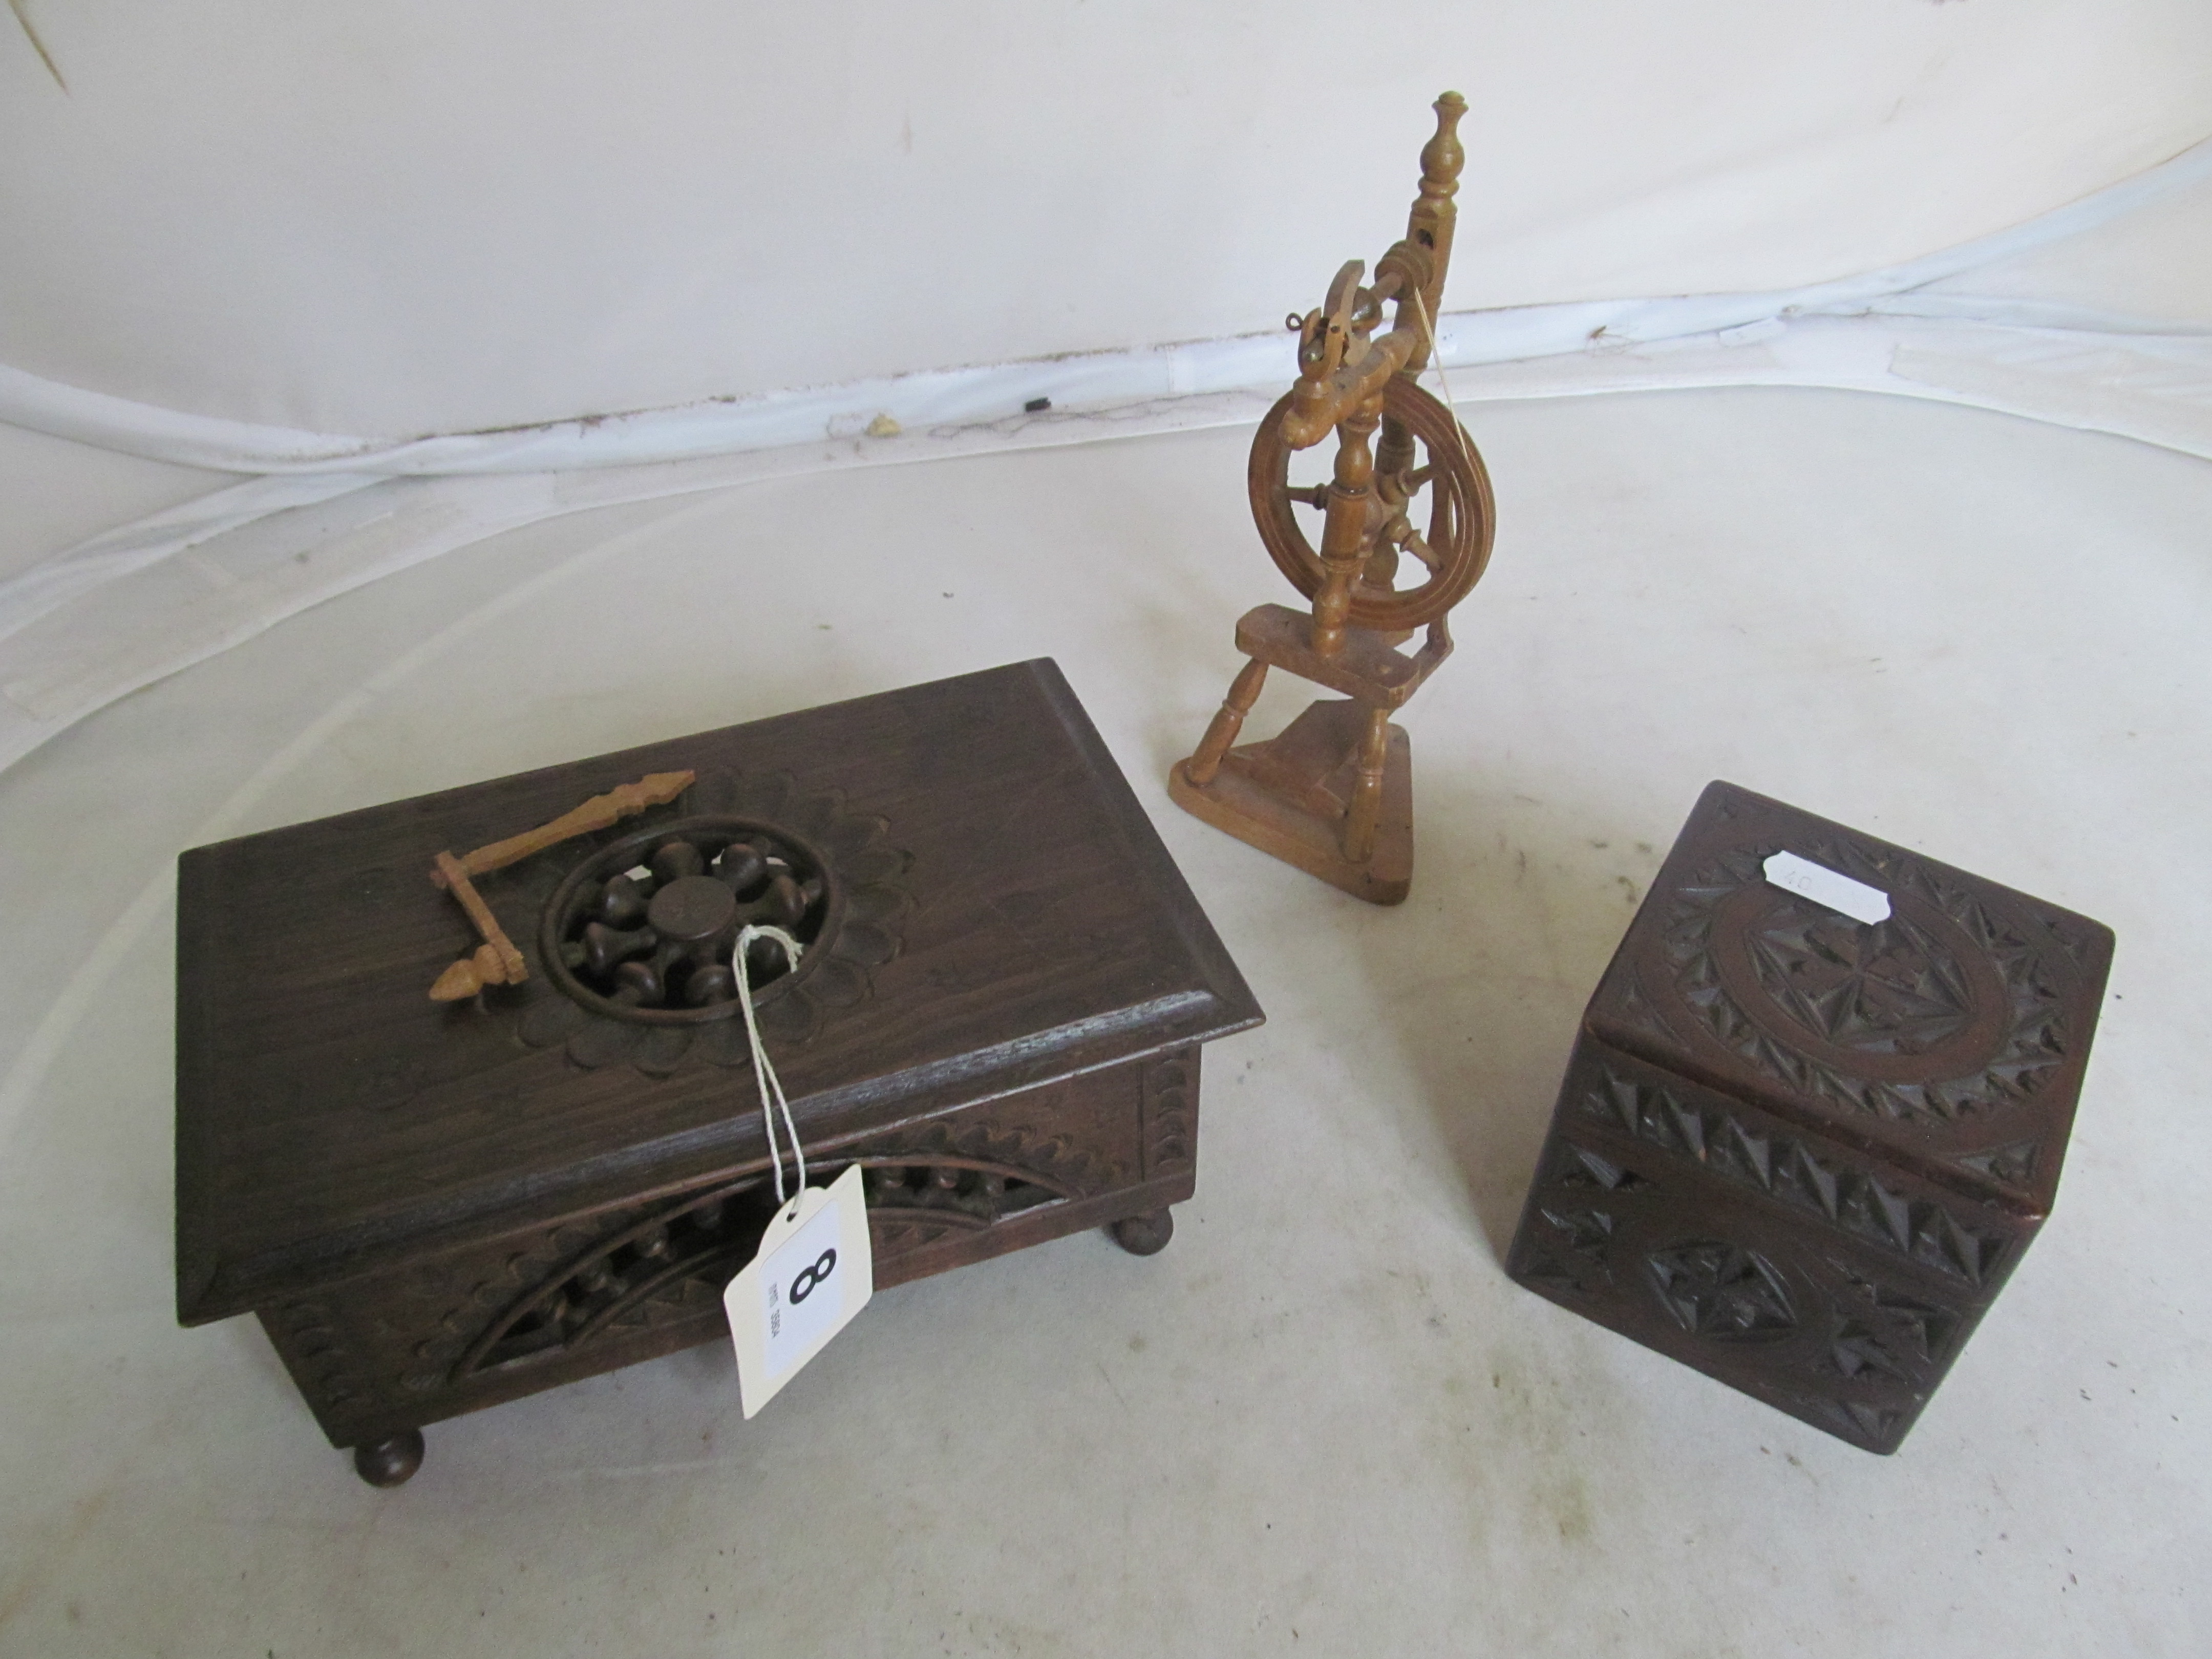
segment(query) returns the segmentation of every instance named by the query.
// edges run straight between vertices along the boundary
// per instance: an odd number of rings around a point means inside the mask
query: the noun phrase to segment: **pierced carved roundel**
[[[528,1047],[564,1047],[569,1060],[588,1069],[625,1063],[657,1076],[696,1063],[744,1068],[750,1058],[732,963],[735,938],[749,922],[783,928],[803,946],[795,967],[774,941],[756,940],[747,954],[747,975],[762,1031],[771,1042],[805,1043],[830,1014],[870,996],[872,970],[896,957],[909,899],[902,880],[908,858],[886,841],[884,819],[850,810],[837,790],[803,794],[787,775],[705,774],[671,812],[589,848],[540,885],[518,866],[515,898],[543,893],[530,945],[532,976],[520,988],[518,1035]]]
[[[570,872],[544,907],[539,949],[550,975],[560,990],[593,1012],[643,1025],[695,1025],[733,1018],[739,1012],[732,953],[736,936],[748,923],[776,927],[790,933],[805,949],[795,969],[774,941],[756,939],[748,951],[747,976],[757,1007],[787,994],[817,969],[843,917],[844,893],[824,855],[793,833],[764,823],[732,817],[695,817],[659,825],[615,842]]]

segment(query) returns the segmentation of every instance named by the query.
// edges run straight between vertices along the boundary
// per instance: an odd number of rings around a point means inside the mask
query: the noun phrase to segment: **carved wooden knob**
[[[660,975],[649,963],[629,961],[622,963],[616,970],[616,984],[611,1000],[619,1004],[635,1006],[656,1006],[664,1000],[665,990]]]
[[[754,938],[746,947],[746,966],[749,981],[756,989],[787,972],[793,964],[785,949],[779,941],[768,938]]]
[[[764,894],[750,906],[750,920],[790,929],[805,917],[808,903],[798,882],[788,872],[778,872]]]
[[[711,873],[737,895],[744,896],[759,885],[768,875],[770,868],[763,850],[747,842],[732,842],[715,860]]]
[[[605,978],[619,963],[656,949],[660,940],[650,927],[623,932],[596,921],[586,926],[582,938],[584,969],[595,977]]]
[[[738,901],[729,887],[711,877],[696,873],[672,880],[654,893],[647,912],[651,928],[666,939],[689,943],[712,938],[729,927],[737,918]],[[697,860],[696,849],[690,849]]]
[[[653,852],[648,865],[658,881],[665,884],[702,874],[706,860],[696,847],[686,840],[674,839],[664,843]]]
[[[595,919],[612,927],[622,928],[634,927],[646,917],[646,898],[635,882],[627,875],[617,875],[607,882],[592,913]]]
[[[735,974],[729,967],[716,964],[696,969],[684,982],[684,1000],[692,1006],[705,1006],[712,1004],[733,1000],[738,996]]]

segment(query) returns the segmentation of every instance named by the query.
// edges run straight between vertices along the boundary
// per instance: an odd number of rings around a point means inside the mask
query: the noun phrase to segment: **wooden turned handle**
[[[501,869],[574,836],[607,828],[649,807],[671,803],[696,781],[695,770],[654,774],[589,799],[558,818],[531,830],[478,848],[455,861],[466,876],[474,876]],[[441,864],[433,878],[441,886],[450,884]]]
[[[476,849],[461,859],[442,850],[434,860],[433,883],[453,894],[485,943],[475,952],[447,968],[428,993],[434,1001],[456,1001],[473,996],[486,985],[520,983],[527,979],[527,964],[471,880],[473,876],[501,869],[572,837],[606,828],[650,806],[669,804],[696,780],[693,770],[653,774],[589,799],[558,818],[525,833]]]
[[[461,862],[447,851],[436,855],[435,867],[439,882],[455,896],[499,965],[501,977],[485,982],[514,984],[527,980],[527,969],[524,958],[504,932],[492,911],[476,890]],[[445,984],[462,964],[457,964],[440,977],[439,984]],[[432,996],[441,1001],[458,998],[440,997],[434,986]],[[474,994],[472,988],[459,995]]]
[[[495,945],[488,943],[450,965],[434,983],[428,994],[433,1001],[443,1002],[463,1000],[473,996],[486,986],[507,983],[506,965]]]

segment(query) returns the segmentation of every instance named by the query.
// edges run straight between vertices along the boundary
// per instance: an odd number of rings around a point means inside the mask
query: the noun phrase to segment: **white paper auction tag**
[[[1887,920],[1892,913],[1889,896],[1880,890],[1789,852],[1782,850],[1769,857],[1762,866],[1766,881],[1869,925]]]
[[[728,1285],[723,1297],[737,1358],[743,1416],[750,1419],[862,1310],[872,1294],[872,1248],[860,1166],[854,1164],[826,1188],[803,1188],[794,1207],[787,1203],[769,1223],[757,1255]]]

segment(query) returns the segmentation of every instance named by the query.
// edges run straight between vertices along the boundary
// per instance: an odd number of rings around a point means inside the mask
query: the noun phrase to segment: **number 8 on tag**
[[[727,1286],[723,1299],[736,1351],[743,1415],[750,1419],[864,1307],[872,1294],[872,1260],[860,1166],[853,1165],[828,1187],[802,1188],[795,1204],[787,1204],[770,1222],[756,1257]]]

